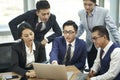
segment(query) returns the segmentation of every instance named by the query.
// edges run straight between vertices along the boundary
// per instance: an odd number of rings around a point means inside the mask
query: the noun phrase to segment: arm
[[[25,14],[20,15],[13,19],[9,22],[9,26],[14,39],[15,40],[19,39],[18,35],[17,26],[22,22],[26,20],[27,20],[28,16],[28,13],[23,13]]]
[[[120,64],[119,66],[120,60],[120,53],[119,55],[120,51],[120,48],[115,48],[113,52],[112,51],[110,58],[111,56],[110,66],[108,70],[105,74],[101,75],[91,78],[91,80],[97,79],[98,80],[112,80],[119,74],[120,70]]]
[[[38,42],[35,43],[39,45],[37,46],[39,46],[37,50],[38,53],[37,62],[43,63],[42,62],[46,61],[46,56],[45,47],[41,44]]]
[[[24,76],[27,71],[28,70],[26,70],[23,68],[18,65],[23,65],[24,67],[24,64],[19,64],[20,60],[19,62],[21,54],[20,56],[19,53],[20,52],[18,48],[17,50],[18,47],[17,46],[13,46],[12,49],[12,56],[11,54],[12,58],[12,62],[11,60],[12,64],[12,66],[11,67],[13,72],[20,74],[22,76]],[[20,48],[20,50],[21,50],[21,49]]]
[[[36,75],[34,71],[33,69],[33,71],[25,70],[25,61],[23,60],[26,60],[22,57],[24,56],[21,51],[21,50],[20,46],[19,48],[18,45],[14,46],[12,48],[12,67],[11,65],[12,72],[13,72],[17,73],[22,76],[32,77],[36,77]]]
[[[84,15],[82,14],[84,14],[84,10],[82,10],[78,12],[78,16],[80,17],[80,23],[78,29],[77,37],[79,37],[84,33],[85,29],[83,25],[82,20],[81,20]]]
[[[54,33],[51,35],[47,37],[48,41],[48,43],[54,40],[54,38],[62,35],[61,29],[60,28],[56,20],[56,17],[52,15],[50,20],[52,21],[51,25],[52,23],[52,28]]]
[[[120,36],[119,38],[120,34],[117,28],[117,27],[109,14],[107,10],[106,12],[105,22],[107,26],[107,27],[110,32],[110,33],[112,36],[111,37],[115,42],[116,43],[120,45]]]
[[[52,44],[52,48],[50,54],[50,60],[51,64],[53,61],[57,61],[58,63],[58,51],[59,51],[58,47],[58,43],[56,39],[55,39]]]
[[[81,22],[78,28],[77,36],[78,38],[84,33],[84,29],[85,30],[83,25],[82,24]]]

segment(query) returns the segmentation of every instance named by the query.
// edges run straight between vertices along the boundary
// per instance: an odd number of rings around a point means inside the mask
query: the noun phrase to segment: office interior
[[[12,37],[10,29],[9,30],[8,22],[15,17],[29,10],[34,9],[35,9],[35,2],[36,4],[37,0],[0,0],[0,19],[1,17],[0,22],[0,44],[6,43],[10,43],[14,42],[13,37]],[[57,19],[58,22],[62,30],[62,25],[65,21],[70,19],[73,20],[79,25],[79,22],[78,11],[83,8],[82,0],[47,0],[50,2],[51,8],[51,13],[54,13],[56,15]],[[118,28],[119,32],[120,30],[120,0],[97,0],[97,3],[98,5],[108,9],[110,13],[110,14]],[[49,53],[51,49],[51,44],[52,43],[46,45],[47,60],[48,58],[49,60]],[[79,38],[85,39],[85,34],[84,34]],[[48,34],[45,35],[47,36],[53,33],[50,30]]]

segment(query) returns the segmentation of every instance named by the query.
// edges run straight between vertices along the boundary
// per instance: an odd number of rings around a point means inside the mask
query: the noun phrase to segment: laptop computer
[[[66,65],[54,65],[50,64],[38,63],[33,63],[33,67],[35,71],[38,78],[47,79],[60,80],[70,80],[71,76],[72,78],[73,72],[67,72],[65,66]]]

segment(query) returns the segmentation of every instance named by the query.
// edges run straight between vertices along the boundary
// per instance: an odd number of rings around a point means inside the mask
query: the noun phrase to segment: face
[[[91,13],[94,7],[95,7],[95,3],[91,2],[93,1],[87,0],[83,0],[84,7],[87,13]]]
[[[33,31],[30,30],[30,29],[26,29],[22,31],[22,33],[21,40],[22,38],[26,45],[27,44],[31,44],[32,43],[34,39],[34,35]]]
[[[38,11],[36,11],[37,16],[39,17],[42,22],[47,22],[50,16],[50,9],[42,9]]]
[[[63,32],[64,37],[66,41],[70,43],[73,42],[74,38],[75,39],[77,33],[74,29],[72,25],[68,25],[70,26],[65,26]]]
[[[105,43],[106,41],[105,36],[100,36],[98,31],[96,31],[92,33],[92,39],[96,48],[100,48],[98,47],[104,48],[106,44]]]

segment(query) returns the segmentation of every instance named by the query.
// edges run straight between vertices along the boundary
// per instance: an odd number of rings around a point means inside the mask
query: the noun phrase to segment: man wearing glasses
[[[76,36],[78,28],[78,27],[74,21],[70,20],[69,20],[63,24],[63,36],[58,37],[57,36],[53,42],[52,47],[52,49],[50,53],[50,60],[51,64],[55,64],[56,65],[61,64],[65,64],[66,66],[69,65],[75,65],[79,70],[83,70],[84,68],[86,59],[87,51],[86,43],[82,40],[77,38]]]
[[[93,66],[90,71],[89,74],[89,78],[88,76],[87,80],[120,80],[120,64],[119,66],[120,60],[120,46],[119,46],[111,41],[110,42],[109,35],[109,34],[106,28],[104,27],[106,26],[95,26],[92,30],[92,39],[96,48],[98,48],[98,51],[97,56],[94,62]]]

